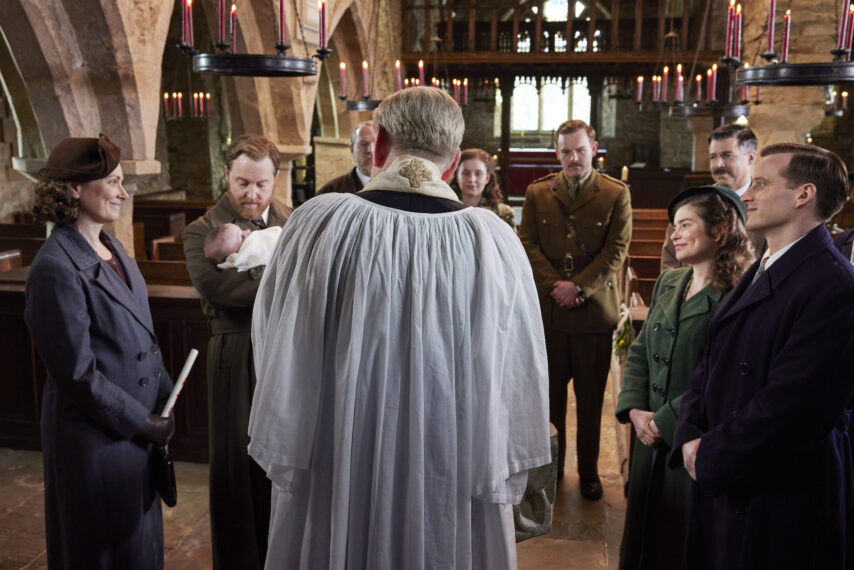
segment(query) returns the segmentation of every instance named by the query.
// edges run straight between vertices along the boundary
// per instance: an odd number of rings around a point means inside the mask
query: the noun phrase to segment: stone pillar
[[[293,207],[291,177],[291,173],[294,159],[311,154],[311,146],[287,145],[277,144],[280,155],[279,173],[276,185],[274,189],[273,197],[290,207]]]
[[[590,124],[595,130],[597,134],[602,132],[602,127],[603,87],[603,77],[599,75],[591,75],[587,77],[588,85],[588,89],[591,99],[591,107]]]
[[[708,138],[714,128],[714,119],[711,117],[691,117],[690,122],[691,131],[693,134],[693,150],[692,155],[691,170],[695,172],[704,172],[709,171],[709,156],[708,149],[709,147]]]
[[[346,138],[322,137],[314,137],[316,191],[320,189],[326,182],[343,174],[352,169],[354,165],[349,146],[350,141]]]

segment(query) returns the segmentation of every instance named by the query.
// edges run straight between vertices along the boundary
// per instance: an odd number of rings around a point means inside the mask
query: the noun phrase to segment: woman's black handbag
[[[177,492],[176,479],[173,460],[169,454],[168,450],[168,446],[154,446],[151,455],[151,472],[153,485],[160,495],[164,503],[169,507],[174,507],[177,503]]]

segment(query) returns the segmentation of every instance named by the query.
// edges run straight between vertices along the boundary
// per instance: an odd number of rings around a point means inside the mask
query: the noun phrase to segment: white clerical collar
[[[371,179],[370,177],[365,175],[360,171],[358,167],[355,167],[355,172],[363,187],[366,186]]]
[[[753,180],[749,179],[746,185],[738,189],[734,190],[737,195],[741,198],[746,192],[751,185]]]
[[[270,206],[268,205],[263,212],[262,211],[261,217],[263,220],[265,225],[267,225],[269,216]]]
[[[804,235],[785,246],[772,255],[768,255],[765,264],[765,270],[767,271],[770,266],[777,260],[780,258],[806,235],[805,233]],[[767,254],[769,250],[766,250],[766,256]]]
[[[375,176],[367,183],[362,191],[377,190],[384,190],[420,194],[460,202],[460,200],[448,184],[441,179],[441,174],[437,166],[429,160],[409,155],[404,155],[395,159],[389,167]]]

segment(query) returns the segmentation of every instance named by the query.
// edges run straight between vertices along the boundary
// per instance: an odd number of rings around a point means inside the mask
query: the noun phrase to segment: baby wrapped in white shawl
[[[235,269],[239,272],[248,270],[254,267],[267,265],[283,228],[276,226],[254,231],[242,230],[235,224],[224,224],[214,229],[208,236],[205,245],[205,256],[222,269]]]

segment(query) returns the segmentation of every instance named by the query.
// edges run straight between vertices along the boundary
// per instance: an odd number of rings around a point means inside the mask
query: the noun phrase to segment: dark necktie
[[[259,229],[265,229],[267,226],[262,217],[257,219],[255,219],[251,220],[251,223]]]

